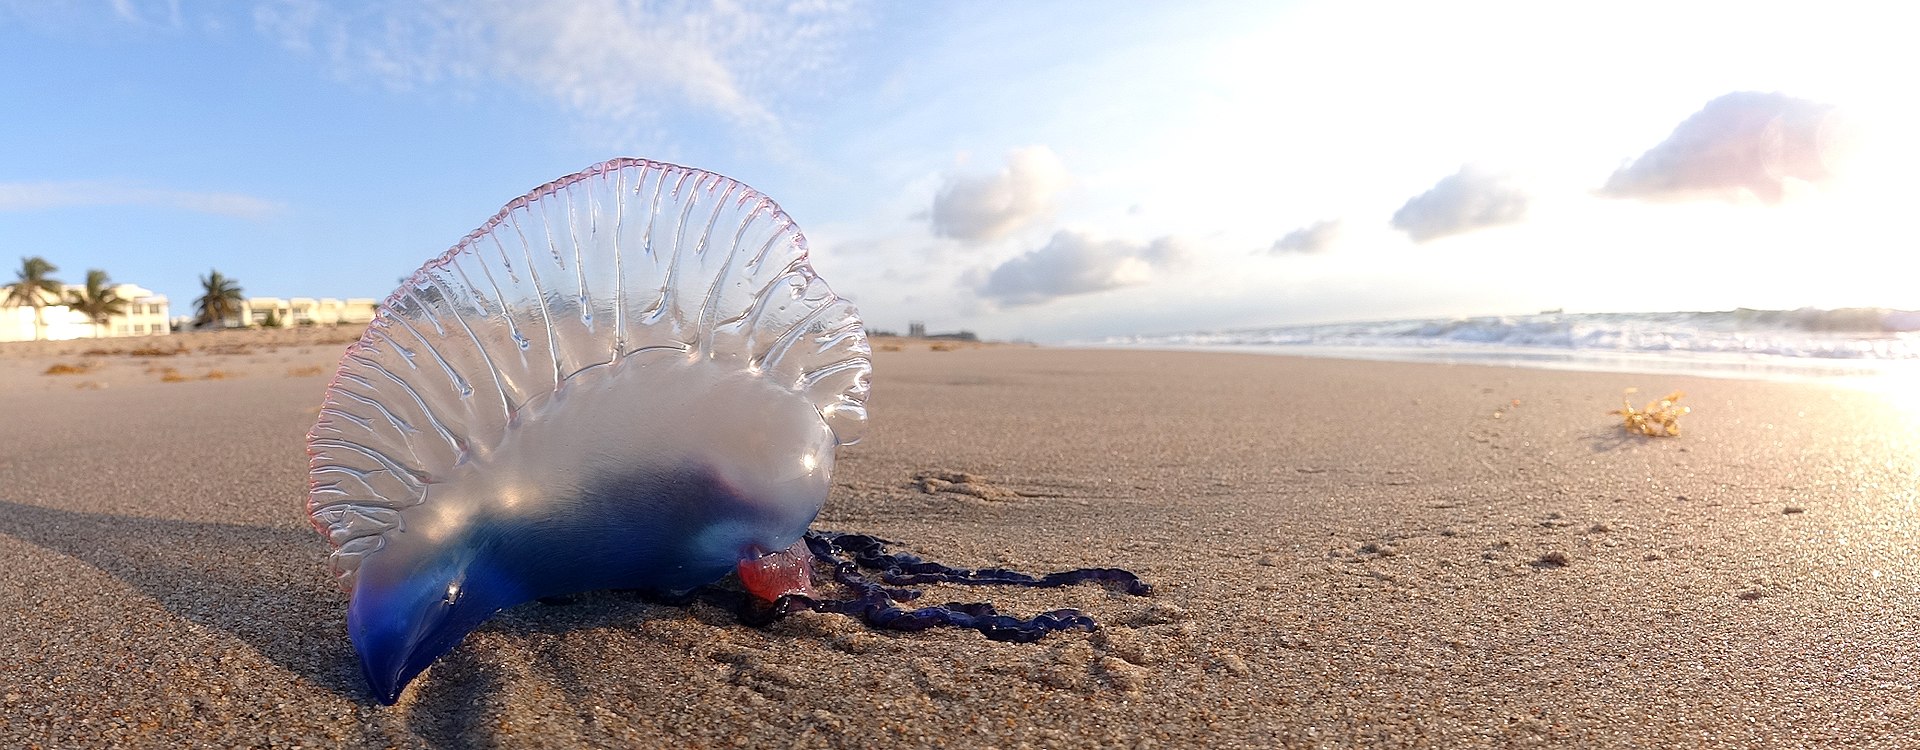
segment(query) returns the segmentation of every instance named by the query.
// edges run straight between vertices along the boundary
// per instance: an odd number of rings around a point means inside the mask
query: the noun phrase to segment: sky
[[[0,0],[0,271],[2,281],[24,256],[44,256],[75,282],[91,267],[162,293],[185,315],[209,268],[238,280],[249,296],[385,297],[402,278],[533,187],[612,157],[637,156],[722,172],[771,195],[807,232],[816,270],[877,329],[973,330],[987,337],[1052,341],[1330,321],[1526,313],[1872,306],[1920,309],[1920,252],[1909,224],[1919,194],[1920,56],[1902,12],[1879,3],[907,2],[682,3],[605,0],[318,2],[311,0]]]

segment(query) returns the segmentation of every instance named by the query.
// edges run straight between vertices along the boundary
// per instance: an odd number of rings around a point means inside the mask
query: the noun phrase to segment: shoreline
[[[1052,345],[1064,349],[1229,353],[1355,361],[1487,366],[1556,371],[1640,375],[1659,375],[1814,384],[1835,384],[1872,389],[1886,387],[1889,381],[1920,381],[1920,361],[1745,355],[1666,354],[1604,350],[1570,350],[1487,347],[1413,347],[1259,344],[1204,345],[1075,343]]]

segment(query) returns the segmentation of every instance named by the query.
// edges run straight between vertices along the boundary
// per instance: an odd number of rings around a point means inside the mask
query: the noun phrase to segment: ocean
[[[1075,343],[1090,346],[1238,351],[1345,358],[1448,362],[1624,372],[1671,372],[1711,376],[1794,380],[1920,378],[1920,312],[1873,308],[1807,309],[1642,313],[1544,313],[1532,315],[1423,319],[1280,326],[1234,330],[1117,337]]]

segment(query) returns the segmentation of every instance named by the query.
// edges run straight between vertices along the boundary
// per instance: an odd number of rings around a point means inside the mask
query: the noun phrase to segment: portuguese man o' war
[[[916,610],[904,621],[887,602],[908,594],[871,583],[830,555],[846,550],[807,529],[826,501],[836,448],[856,442],[864,428],[871,367],[865,331],[853,305],[834,294],[809,266],[805,236],[774,202],[748,186],[711,172],[638,159],[617,159],[549,183],[512,202],[442,255],[426,263],[384,302],[362,338],[346,350],[309,437],[311,521],[333,546],[330,566],[349,596],[348,631],[376,699],[392,704],[411,680],[497,611],[529,601],[603,589],[691,592],[735,572],[765,617],[804,608],[858,614],[880,627],[959,625],[1017,641],[1013,632],[1093,626],[1078,613],[1020,621],[971,604]],[[813,589],[811,545],[835,564],[835,578],[858,593],[854,600],[832,601]],[[1045,585],[1006,578],[1007,571],[962,571],[936,566],[897,584],[938,580]],[[868,550],[860,565],[930,563]],[[1100,571],[1078,571],[1087,579],[1125,583]]]

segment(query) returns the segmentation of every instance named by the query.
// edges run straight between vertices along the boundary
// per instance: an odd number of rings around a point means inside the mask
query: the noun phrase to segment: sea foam
[[[1454,361],[1601,370],[1680,371],[1711,375],[1778,377],[1874,376],[1920,369],[1920,312],[1872,308],[1808,309],[1641,313],[1545,313],[1533,315],[1419,319],[1281,326],[1233,330],[1116,337],[1075,343],[1097,346],[1216,349],[1369,359]]]

